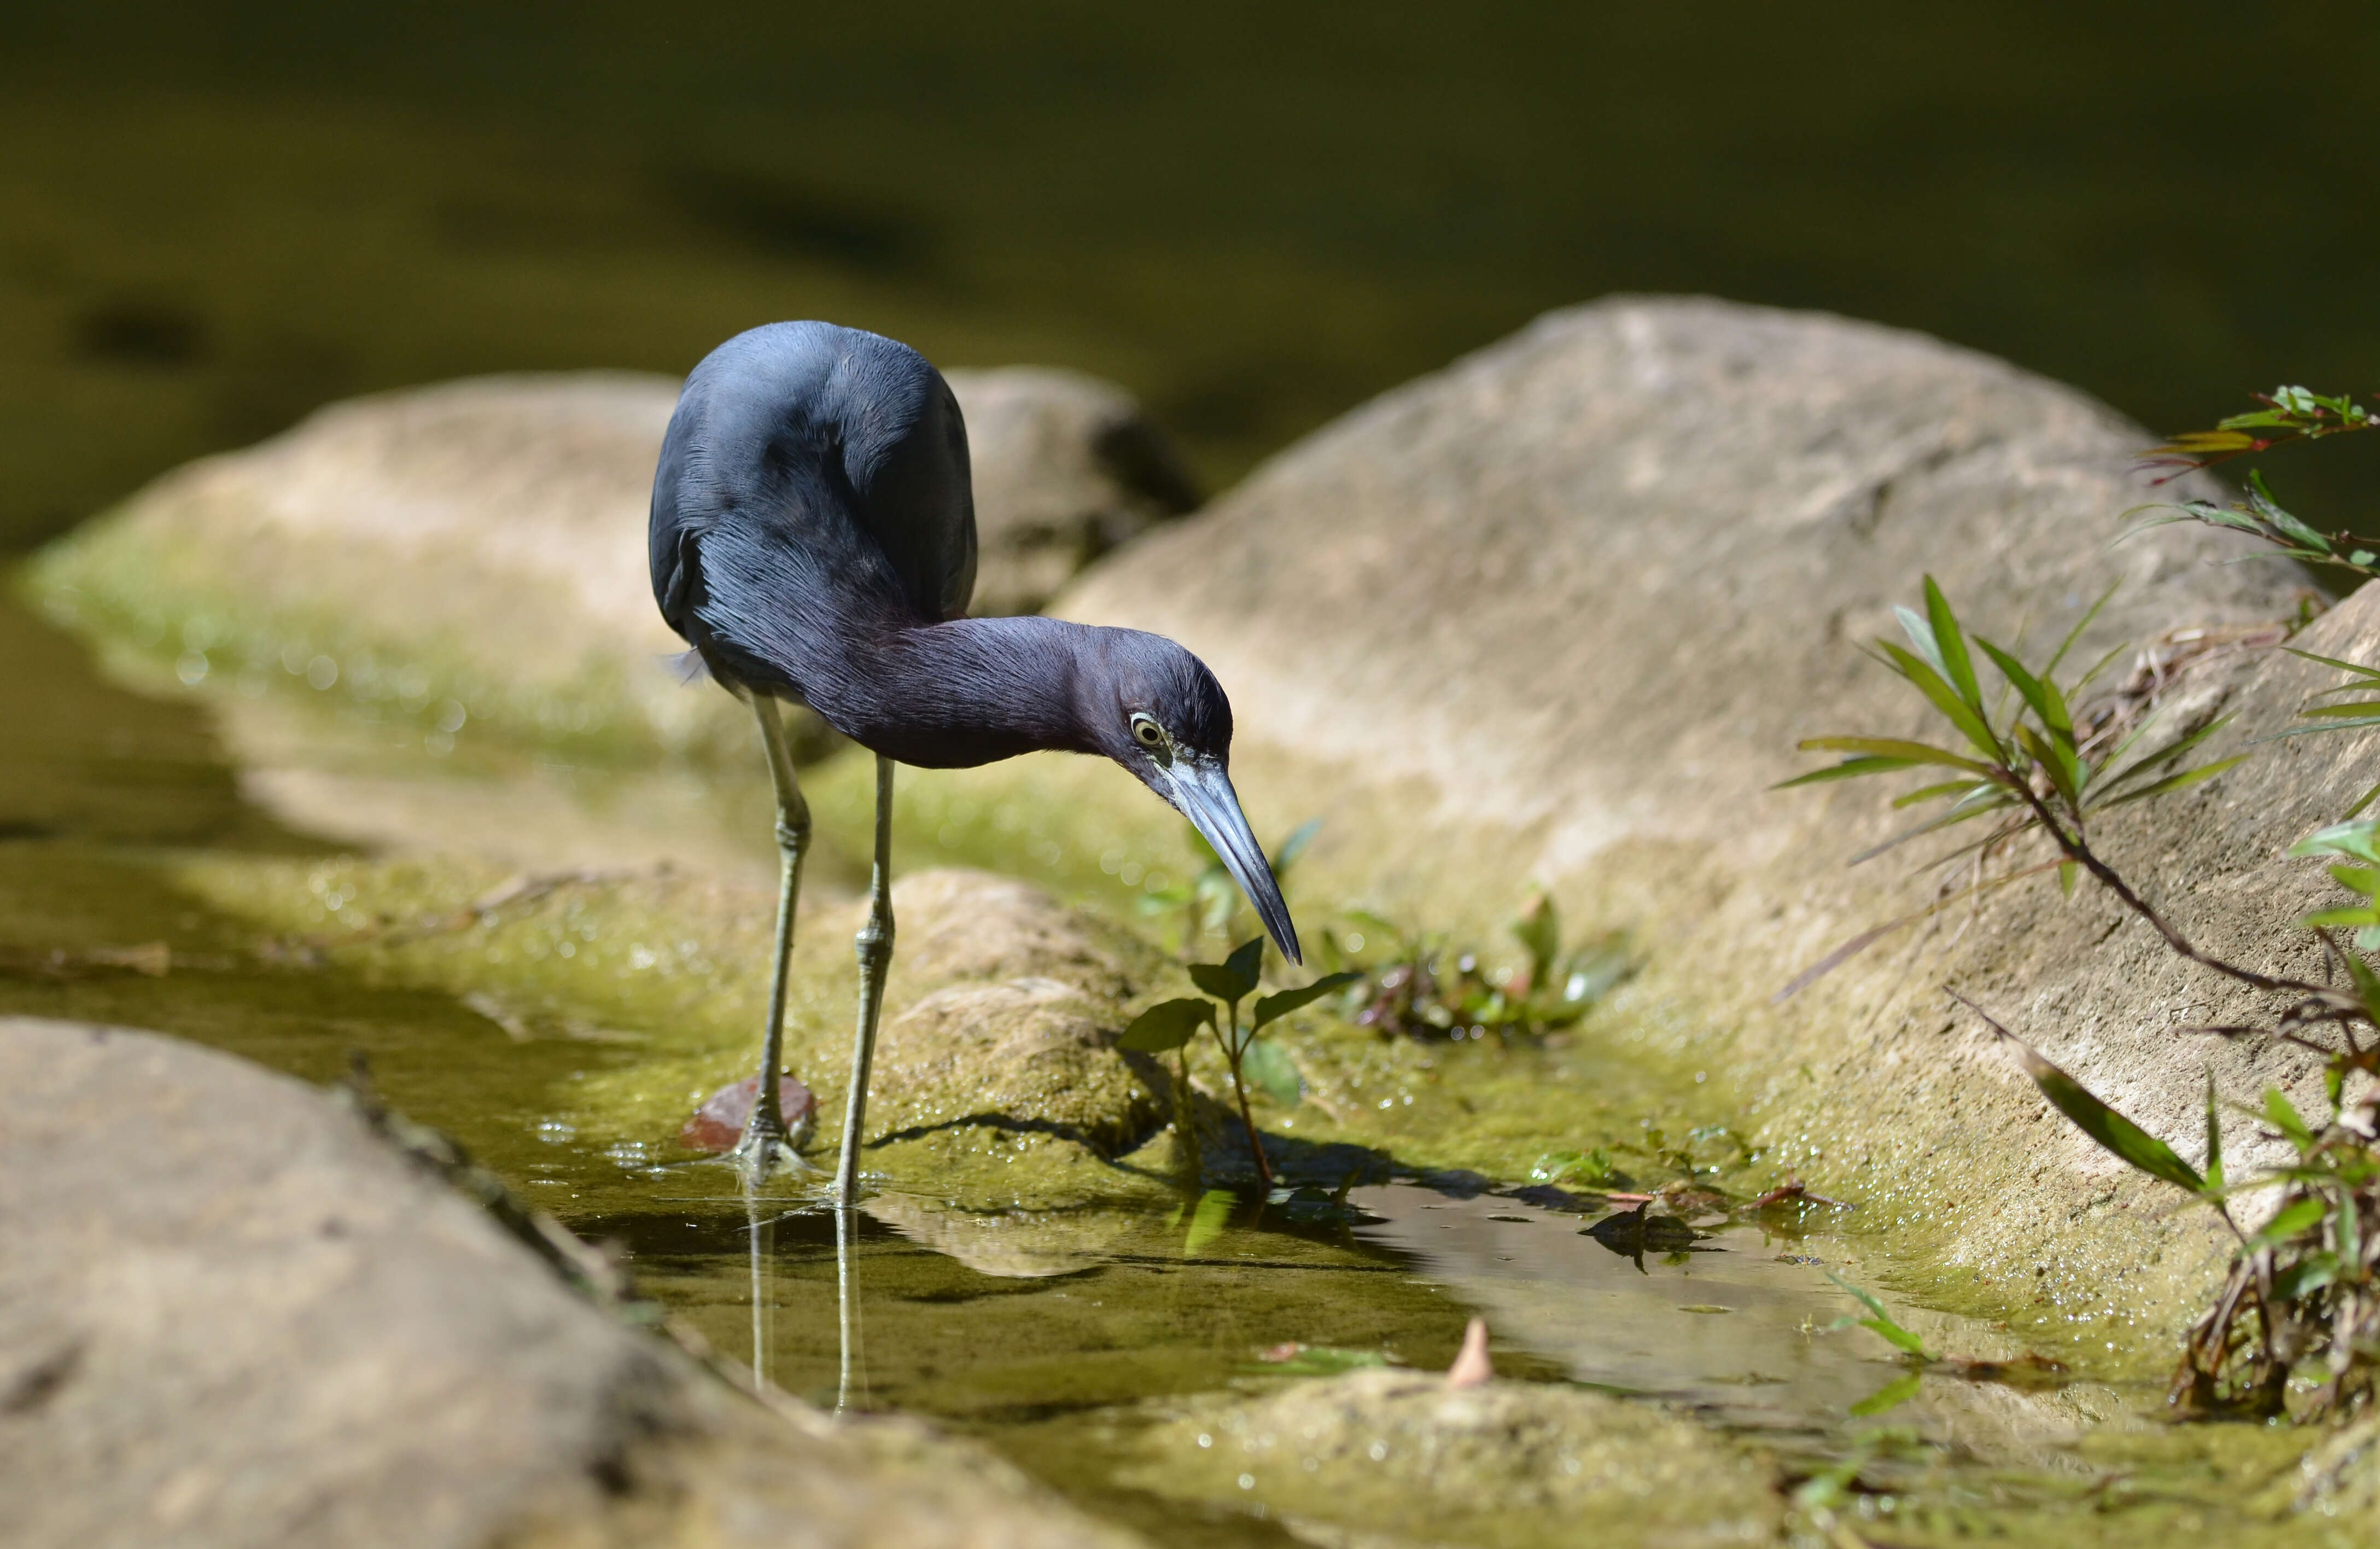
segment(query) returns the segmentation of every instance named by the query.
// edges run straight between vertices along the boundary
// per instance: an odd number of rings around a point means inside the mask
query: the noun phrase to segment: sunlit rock
[[[982,615],[1038,612],[1083,566],[1149,528],[1195,507],[1198,494],[1178,455],[1122,389],[1077,372],[1022,366],[946,372],[967,423],[981,554],[972,613]]]

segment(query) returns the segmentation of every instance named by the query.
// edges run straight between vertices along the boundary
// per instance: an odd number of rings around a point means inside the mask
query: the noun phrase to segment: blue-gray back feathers
[[[664,439],[655,482],[649,534],[653,588],[664,617],[720,671],[772,691],[801,693],[800,662],[785,655],[797,636],[815,640],[868,628],[935,623],[963,616],[973,589],[977,547],[965,432],[956,403],[939,372],[913,348],[872,334],[814,321],[757,327],[721,345],[689,375]]]

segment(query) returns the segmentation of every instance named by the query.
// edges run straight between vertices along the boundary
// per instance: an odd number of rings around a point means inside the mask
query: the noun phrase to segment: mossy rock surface
[[[684,1119],[712,1091],[747,1074],[760,1044],[774,901],[760,890],[673,873],[529,879],[464,860],[212,860],[189,864],[181,877],[196,894],[274,933],[267,950],[327,957],[377,978],[448,988],[493,1018],[613,1045],[615,1055],[572,1085],[567,1105],[581,1134],[600,1145],[666,1159]],[[980,1209],[1061,1205],[1147,1190],[1148,1178],[1112,1165],[1165,1123],[1164,1085],[1147,1063],[1115,1050],[1127,1000],[1154,976],[1154,955],[1133,936],[1058,905],[1031,885],[978,872],[941,871],[903,877],[893,892],[899,942],[880,1033],[864,1166],[874,1176]],[[857,989],[852,940],[865,905],[847,901],[804,911],[789,988],[787,1064],[821,1099],[815,1151],[827,1162],[839,1140]]]
[[[1265,1397],[1196,1401],[1139,1438],[1142,1462],[1129,1476],[1142,1487],[1191,1499],[1250,1499],[1285,1520],[1300,1537],[1381,1545],[1456,1544],[1517,1549],[1579,1543],[1681,1546],[1771,1542],[1784,1515],[1772,1465],[1745,1448],[1658,1409],[1568,1386],[1498,1382],[1454,1389],[1439,1374],[1371,1369],[1292,1383]]]

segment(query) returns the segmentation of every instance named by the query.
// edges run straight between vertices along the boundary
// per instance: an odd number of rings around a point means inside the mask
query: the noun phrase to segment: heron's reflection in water
[[[836,1413],[843,1413],[852,1406],[854,1370],[860,1369],[864,1384],[864,1363],[861,1359],[862,1328],[856,1262],[856,1230],[853,1209],[847,1204],[835,1205],[840,1357]]]
[[[771,1355],[776,1336],[775,1260],[777,1226],[791,1214],[808,1214],[815,1206],[790,1212],[773,1208],[748,1188],[744,1194],[747,1221],[751,1373],[756,1389],[771,1386]],[[858,1234],[854,1210],[830,1204],[835,1224],[836,1278],[838,1300],[839,1362],[835,1410],[840,1413],[867,1402],[863,1322],[857,1273]]]

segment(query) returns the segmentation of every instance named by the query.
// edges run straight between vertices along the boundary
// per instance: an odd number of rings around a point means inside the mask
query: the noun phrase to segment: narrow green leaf
[[[2210,1068],[2206,1073],[2205,1121],[2206,1160],[2204,1174],[2204,1189],[2210,1193],[2220,1192],[2224,1184],[2224,1179],[2218,1101],[2215,1080]]]
[[[2265,1115],[2301,1153],[2312,1148],[2314,1142],[2313,1134],[2286,1094],[2278,1087],[2267,1087],[2265,1096]]]
[[[2321,1223],[2329,1213],[2329,1205],[2319,1198],[2305,1198],[2285,1206],[2261,1229],[2248,1239],[2247,1248],[2251,1251],[2263,1248],[2277,1247]]]
[[[2070,860],[2060,863],[2058,869],[2058,880],[2061,892],[2069,899],[2073,896],[2079,877],[2079,863]]]
[[[1803,739],[1796,745],[1802,751],[1831,750],[1907,760],[1912,763],[1924,763],[1961,769],[1985,778],[1995,778],[1993,768],[1970,758],[1924,743],[1902,739],[1841,736],[1828,736]]]
[[[1917,1336],[1898,1323],[1876,1297],[1863,1287],[1845,1279],[1829,1269],[1825,1272],[1828,1278],[1840,1288],[1856,1299],[1872,1314],[1869,1318],[1858,1321],[1856,1325],[1871,1329],[1903,1352],[1929,1360],[1933,1360]]]
[[[1201,1196],[1192,1214],[1182,1249],[1182,1255],[1186,1259],[1196,1254],[1224,1230],[1238,1201],[1237,1196],[1229,1189],[1207,1189]]]
[[[1922,1372],[1908,1372],[1850,1407],[1848,1412],[1852,1417],[1865,1418],[1884,1413],[1918,1396],[1922,1385]]]
[[[2380,821],[2362,820],[2330,825],[2302,839],[2291,847],[2288,853],[2292,857],[2335,854],[2380,865]]]
[[[2204,1191],[2204,1179],[2164,1142],[2151,1136],[2096,1096],[1961,994],[1958,998],[1981,1018],[2010,1050],[2045,1096],[2080,1128],[2113,1154],[2142,1172],[2195,1193]]]
[[[2014,729],[2015,739],[2043,767],[2059,795],[2071,809],[2080,810],[2081,802],[2077,770],[2073,767],[2072,755],[2053,746],[2030,726],[2020,723]]]
[[[1886,853],[1912,839],[1959,824],[1995,811],[2002,810],[2014,804],[2012,800],[2005,799],[1989,804],[1970,806],[1963,803],[1890,836],[1852,855],[1846,862],[1846,866],[1857,866]]]
[[[2283,650],[2288,653],[2349,673],[2376,683],[2380,683],[2380,666],[2365,665],[2305,651],[2295,647],[2284,646]]]
[[[2345,720],[2326,720],[2314,725],[2292,727],[2280,732],[2253,739],[2257,742],[2280,741],[2308,735],[2345,732],[2380,725],[2380,714],[2362,718]]]
[[[2380,925],[2380,909],[2366,907],[2345,907],[2313,912],[2301,918],[2299,924],[2310,929],[2357,927],[2367,929]],[[2361,939],[2362,930],[2359,930],[2359,945],[2364,945]]]
[[[1251,1031],[1261,1028],[1360,978],[1361,974],[1352,971],[1342,971],[1321,977],[1306,986],[1280,992],[1260,998],[1255,1003],[1249,1026]]]
[[[1258,1037],[1249,1043],[1243,1058],[1242,1071],[1245,1078],[1284,1107],[1296,1107],[1302,1099],[1303,1084],[1294,1061],[1278,1043]]]
[[[1935,579],[1928,574],[1923,579],[1928,625],[1942,667],[1950,686],[1979,719],[1985,716],[1984,704],[1961,626]]]
[[[2103,609],[2121,584],[2119,580],[2110,584],[2082,615],[2048,660],[2042,672],[2045,677],[2054,675],[2069,652],[2083,632]],[[2085,674],[2084,682],[2096,674]]]
[[[1198,998],[1183,998],[1158,1003],[1135,1018],[1117,1041],[1119,1049],[1153,1054],[1172,1051],[1186,1043],[1202,1025],[1211,1025],[1214,1018],[1213,1003]]]
[[[2347,811],[2344,816],[2350,819],[2370,807],[2375,799],[2380,799],[2380,783],[2376,783],[2372,787],[2364,791]]]
[[[1862,756],[1847,759],[1837,764],[1778,782],[1767,788],[1779,790],[1886,773],[1916,766],[1919,762],[1914,760]]]
[[[1315,817],[1301,824],[1285,838],[1270,859],[1270,869],[1278,883],[1307,848],[1322,826],[1322,820]]]
[[[2147,799],[2170,793],[2213,778],[2245,760],[2250,754],[2241,753],[2166,777],[2150,785],[2094,804],[2094,811]]]
[[[2139,778],[2171,765],[2228,724],[2235,717],[2227,714],[2216,719],[2154,753],[2106,778],[2099,787],[2103,792],[2112,792]],[[2103,771],[2114,764],[2146,728],[2145,724],[2102,764]]]
[[[1529,955],[1531,986],[1542,985],[1560,950],[1560,921],[1558,911],[1550,894],[1541,894],[1529,912],[1509,928]]]
[[[2317,1252],[2277,1270],[2273,1284],[2275,1299],[2284,1305],[2303,1298],[2336,1282],[2341,1275],[2343,1266],[2340,1256],[2327,1252]]]
[[[2362,716],[2371,716],[2380,713],[2380,701],[2359,700],[2304,708],[2297,712],[2300,717],[2305,719],[2340,719]]]
[[[1896,797],[1890,804],[1893,809],[1903,809],[1928,800],[1952,795],[1967,796],[1985,791],[1996,791],[1999,788],[1987,783],[1982,784],[1970,780],[1956,780],[1929,786]]]
[[[2252,470],[2249,477],[2251,505],[2260,516],[2291,539],[2326,557],[2333,555],[2331,545],[2324,535],[2280,506],[2271,494],[2259,470]]]
[[[2380,897],[2380,868],[2358,866],[2333,866],[2327,869],[2330,875],[2338,884],[2369,898]]]
[[[1980,709],[1971,709],[1931,666],[1909,652],[1888,641],[1878,641],[1880,648],[1891,658],[1898,668],[1978,750],[1996,760],[2000,756],[1999,745],[1984,721]]]
[[[2014,656],[1979,635],[1974,641],[1993,661],[2046,729],[2064,734],[2070,742],[2072,731],[2070,711],[2055,684],[2034,677]]]
[[[1905,606],[1895,604],[1892,610],[1916,654],[1947,677],[1947,668],[1930,623],[1926,618]]]

